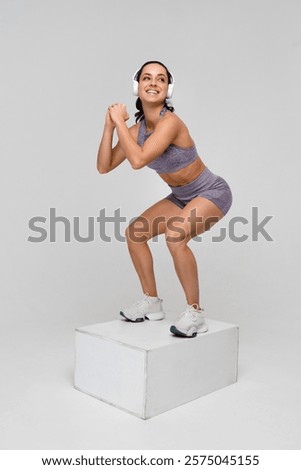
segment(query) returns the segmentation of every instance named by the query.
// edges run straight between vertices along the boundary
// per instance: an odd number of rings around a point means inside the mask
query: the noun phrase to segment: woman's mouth
[[[157,95],[159,92],[160,91],[154,90],[147,90],[147,94],[152,94]]]

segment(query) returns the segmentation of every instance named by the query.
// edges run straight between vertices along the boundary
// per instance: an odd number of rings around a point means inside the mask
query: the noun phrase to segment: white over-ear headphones
[[[137,77],[138,73],[140,70],[139,68],[135,73],[133,77],[133,94],[136,96],[138,96],[138,89],[139,83]],[[173,93],[173,90],[175,82],[174,78],[171,72],[169,72],[171,77],[171,83],[169,83],[168,88],[167,94],[167,98],[171,98]]]

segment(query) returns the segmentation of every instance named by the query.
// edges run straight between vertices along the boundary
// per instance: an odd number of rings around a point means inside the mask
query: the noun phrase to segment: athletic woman
[[[111,171],[127,159],[134,170],[147,166],[157,172],[170,188],[170,194],[147,209],[126,229],[126,239],[131,258],[139,278],[144,296],[132,306],[121,310],[121,316],[131,322],[140,322],[146,320],[161,320],[166,316],[162,308],[162,300],[158,295],[151,252],[147,242],[156,235],[164,234],[167,246],[173,259],[175,270],[184,291],[187,306],[169,330],[175,335],[193,337],[208,330],[203,314],[203,309],[200,303],[198,272],[195,258],[188,244],[191,239],[209,229],[227,213],[232,203],[232,195],[228,184],[224,179],[210,171],[199,156],[194,143],[184,122],[174,113],[174,109],[167,100],[171,97],[174,85],[174,78],[165,65],[157,61],[151,61],[145,63],[135,74],[133,80],[133,91],[138,97],[136,103],[137,110],[135,126],[128,127],[126,122],[129,118],[125,104],[113,103],[107,110],[104,130],[97,157],[97,169],[102,174]],[[117,145],[112,148],[114,129],[118,137]]]

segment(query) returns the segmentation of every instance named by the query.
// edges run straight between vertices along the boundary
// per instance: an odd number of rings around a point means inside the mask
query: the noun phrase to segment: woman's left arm
[[[126,114],[126,109],[124,105],[119,104],[110,109],[110,115],[115,124],[120,144],[133,169],[140,169],[162,154],[175,138],[179,131],[179,124],[177,119],[173,119],[173,116],[164,115],[157,124],[155,130],[142,147],[134,140],[125,122],[124,117]]]

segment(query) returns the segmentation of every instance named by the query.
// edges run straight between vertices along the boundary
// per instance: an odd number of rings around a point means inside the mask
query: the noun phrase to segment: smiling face
[[[165,68],[159,64],[152,63],[143,67],[139,80],[139,86],[138,90],[139,96],[142,101],[153,102],[162,102],[166,99],[168,88],[168,78],[167,73]]]

